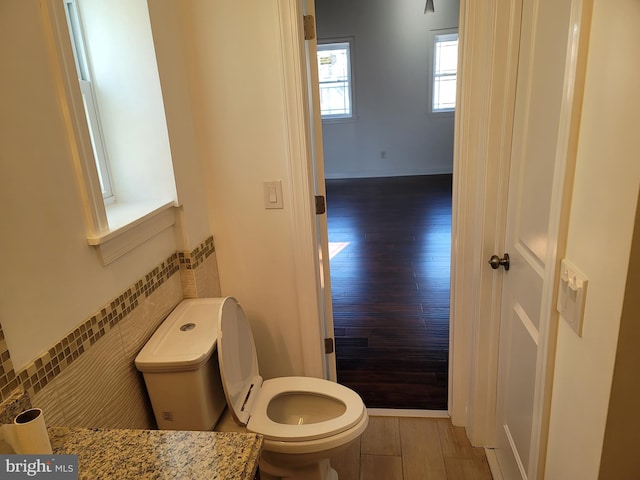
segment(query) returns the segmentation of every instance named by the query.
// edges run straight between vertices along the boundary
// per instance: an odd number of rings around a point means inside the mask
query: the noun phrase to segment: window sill
[[[109,230],[98,235],[87,237],[88,244],[96,247],[104,266],[109,264],[171,226],[175,224],[174,201],[164,203],[153,202],[126,204],[113,204],[106,207],[109,224]]]
[[[343,117],[321,117],[322,124],[335,124],[346,123],[355,122],[357,118],[355,115],[351,115],[353,116]]]
[[[455,118],[455,109],[453,110],[446,110],[433,111],[433,110],[427,113],[427,116],[429,116],[435,119],[451,119]]]

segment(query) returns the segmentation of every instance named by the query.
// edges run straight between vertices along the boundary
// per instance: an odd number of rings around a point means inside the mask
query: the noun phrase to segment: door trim
[[[519,42],[520,2],[511,0],[491,0],[486,2],[460,1],[460,53],[458,103],[454,141],[451,297],[451,312],[449,406],[453,425],[465,426],[472,445],[488,447],[494,446],[498,347],[501,307],[502,275],[495,275],[486,263],[491,254],[504,251],[507,199]]]
[[[280,24],[282,85],[286,114],[284,118],[288,149],[286,161],[291,182],[291,198],[287,206],[293,235],[297,240],[294,244],[295,277],[297,297],[297,308],[300,321],[301,340],[305,375],[320,378],[327,378],[324,356],[323,311],[323,298],[319,298],[321,290],[321,277],[320,258],[317,248],[318,233],[316,225],[314,200],[311,128],[309,124],[308,81],[306,73],[303,22],[303,14],[299,0],[276,0]]]
[[[314,175],[312,179],[316,194],[326,199],[325,170],[324,166],[323,131],[321,112],[317,56],[318,35],[317,28],[314,22],[315,38],[305,41],[305,55],[308,83],[308,100],[311,107],[309,119],[311,126],[311,146],[314,155],[312,163]],[[331,288],[330,259],[328,229],[328,218],[325,204],[325,215],[316,216],[316,226],[319,236],[317,240],[318,247],[321,286],[320,295],[322,304],[321,317],[324,321],[321,327],[325,340],[330,338],[335,343],[333,307]],[[324,356],[325,368],[325,378],[337,382],[337,368],[335,347],[332,352]],[[299,0],[306,16],[311,17],[315,23],[315,0]]]

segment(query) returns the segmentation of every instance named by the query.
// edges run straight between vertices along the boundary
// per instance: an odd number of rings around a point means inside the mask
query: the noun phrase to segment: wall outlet
[[[561,267],[557,308],[562,317],[566,320],[578,336],[582,336],[583,323],[588,281],[586,277],[577,267],[564,258],[561,263]]]

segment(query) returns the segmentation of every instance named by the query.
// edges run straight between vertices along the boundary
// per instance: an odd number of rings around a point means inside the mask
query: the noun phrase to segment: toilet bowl
[[[222,383],[228,406],[235,421],[250,431],[264,436],[263,452],[260,463],[261,479],[280,478],[324,480],[337,479],[337,474],[330,466],[328,458],[359,438],[368,424],[368,416],[361,398],[352,390],[336,383],[321,379],[295,376],[263,380],[259,373],[257,358],[253,336],[248,322],[241,307],[233,296],[213,300],[212,307],[217,307],[218,332],[217,349]]]

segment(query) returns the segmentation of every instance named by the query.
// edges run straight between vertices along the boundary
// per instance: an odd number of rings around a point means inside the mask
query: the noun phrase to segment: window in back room
[[[323,120],[334,119],[348,119],[353,117],[353,89],[351,51],[351,40],[342,40],[318,44],[317,51],[320,93],[321,115]]]
[[[458,33],[435,34],[434,36],[432,106],[432,112],[451,112],[455,110],[458,54]]]

